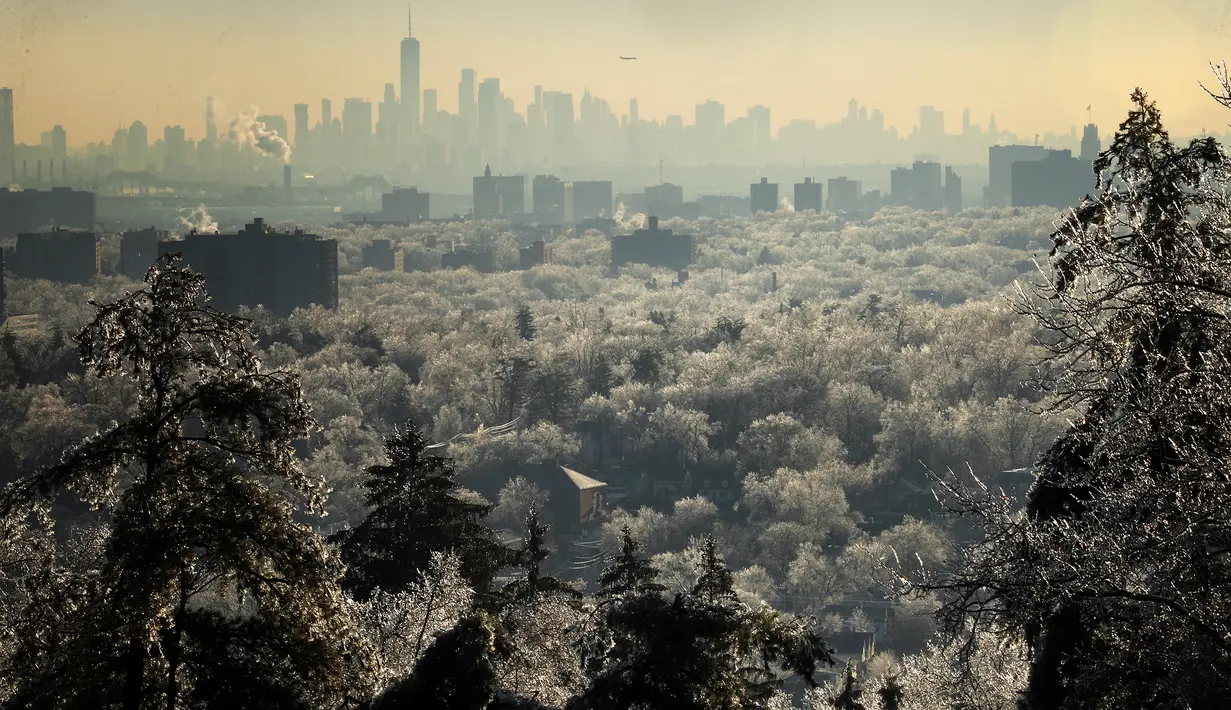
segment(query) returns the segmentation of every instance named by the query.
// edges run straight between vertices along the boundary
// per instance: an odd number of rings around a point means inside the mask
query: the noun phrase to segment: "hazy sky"
[[[497,76],[522,112],[535,84],[580,95],[587,87],[623,114],[634,95],[646,119],[680,113],[691,124],[694,105],[710,97],[726,104],[728,121],[756,103],[771,106],[775,124],[806,117],[825,124],[841,116],[850,97],[884,111],[888,123],[909,132],[917,121],[919,104],[932,104],[946,112],[946,129],[954,131],[966,106],[983,126],[994,111],[1000,126],[1026,136],[1085,122],[1087,104],[1106,135],[1125,115],[1128,93],[1138,84],[1157,98],[1174,135],[1224,129],[1231,116],[1203,94],[1197,82],[1211,83],[1207,62],[1229,59],[1225,37],[1231,18],[1229,0],[562,0],[420,0],[414,3],[415,33],[422,43],[422,86],[439,89],[441,109],[456,110],[459,69],[473,66],[481,78]],[[359,96],[379,102],[385,82],[398,83],[398,42],[405,34],[407,3],[395,0],[6,0],[0,7],[0,85],[16,89],[18,141],[32,143],[55,122],[66,126],[71,145],[98,140],[138,118],[151,127],[151,140],[167,124],[181,124],[192,138],[204,134],[204,97],[213,93],[232,111],[250,104],[290,118],[294,102],[310,103],[313,124],[319,119],[319,99]],[[637,55],[639,62],[619,62],[619,54]]]

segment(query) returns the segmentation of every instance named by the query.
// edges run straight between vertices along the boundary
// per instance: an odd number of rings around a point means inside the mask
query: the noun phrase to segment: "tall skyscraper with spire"
[[[404,140],[412,140],[419,134],[420,120],[420,42],[414,38],[408,10],[408,36],[401,43],[401,105],[404,123],[404,129],[400,132]]]

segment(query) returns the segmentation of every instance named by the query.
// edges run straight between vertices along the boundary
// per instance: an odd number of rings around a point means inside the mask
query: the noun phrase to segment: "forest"
[[[341,308],[301,310],[282,321],[258,309],[227,315],[207,307],[208,280],[167,258],[140,284],[109,276],[86,288],[10,280],[9,311],[41,313],[42,330],[0,339],[0,708],[697,708],[1199,708],[1231,703],[1226,504],[1226,313],[1231,304],[1229,160],[1212,138],[1173,146],[1156,107],[1138,91],[1133,110],[1098,161],[1085,202],[1062,215],[1046,209],[967,209],[955,215],[888,208],[862,223],[813,212],[663,225],[695,234],[696,258],[686,281],[642,265],[611,273],[607,237],[594,231],[556,241],[552,262],[525,271],[398,273],[361,269],[360,250],[376,237],[416,250],[428,236],[496,246],[498,259],[515,260],[518,234],[499,222],[316,230],[339,241]],[[562,471],[605,484],[592,510],[554,480]]]

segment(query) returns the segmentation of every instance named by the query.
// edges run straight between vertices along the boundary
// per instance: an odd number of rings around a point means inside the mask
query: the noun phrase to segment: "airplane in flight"
[[[635,60],[638,58],[636,57],[632,57],[620,56],[619,59],[627,61],[631,60]]]

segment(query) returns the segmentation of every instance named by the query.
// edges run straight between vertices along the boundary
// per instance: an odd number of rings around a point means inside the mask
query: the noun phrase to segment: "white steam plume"
[[[780,211],[787,212],[795,212],[794,204],[785,197],[780,199]]]
[[[258,153],[279,158],[284,162],[289,163],[291,155],[291,145],[274,130],[268,128],[265,123],[257,120],[259,109],[255,106],[250,106],[231,119],[228,128],[227,139],[241,149],[246,148]]]
[[[640,229],[645,228],[648,221],[645,214],[641,213],[631,213],[621,201],[618,205],[613,217],[614,221],[618,224],[636,229]]]
[[[194,230],[199,233],[219,233],[219,225],[209,214],[205,205],[203,204],[192,210],[188,218],[180,216],[178,218],[181,224],[185,229]]]

